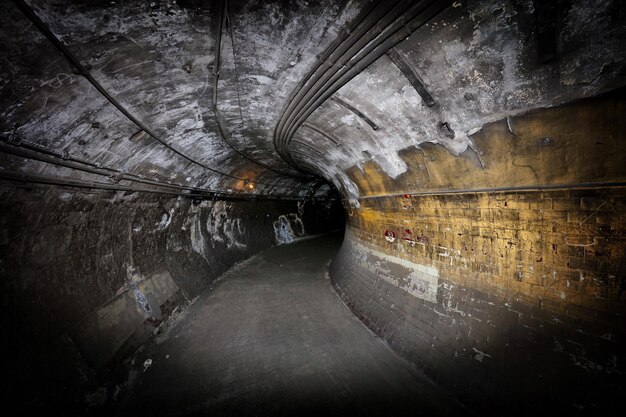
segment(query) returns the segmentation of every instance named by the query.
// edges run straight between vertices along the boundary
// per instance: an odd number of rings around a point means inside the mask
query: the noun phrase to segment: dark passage
[[[0,361],[4,385],[0,405],[21,415],[102,416],[370,416],[467,415],[524,417],[537,415],[622,416],[626,383],[626,9],[621,0],[159,0],[143,1],[3,0],[0,22]]]
[[[269,249],[229,271],[212,290],[200,296],[176,324],[136,357],[137,384],[122,415],[188,415],[323,416],[367,416],[458,415],[463,412],[449,397],[417,373],[360,323],[338,298],[328,278],[328,264],[339,248],[342,236],[334,234]]]

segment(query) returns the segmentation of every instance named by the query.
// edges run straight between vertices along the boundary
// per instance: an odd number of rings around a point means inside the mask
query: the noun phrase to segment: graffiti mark
[[[143,364],[143,372],[145,372],[152,364],[152,359],[146,359]]]
[[[55,77],[42,83],[41,86],[48,86],[55,89],[61,88],[65,82],[68,86],[73,83],[75,79],[72,74],[62,73],[58,73]]]
[[[202,232],[202,228],[201,219],[199,214],[195,214],[194,218],[191,221],[190,238],[192,250],[200,255],[206,259],[205,249],[206,243],[204,236]]]
[[[477,361],[482,363],[482,362],[485,357],[489,358],[493,357],[492,356],[486,353],[475,348],[472,348],[475,353],[473,356],[473,358]]]
[[[146,312],[151,314],[151,308],[148,300],[144,293],[140,289],[136,283],[142,280],[141,275],[135,272],[135,267],[131,265],[127,265],[127,279],[128,287],[131,289],[138,306],[142,308]]]
[[[276,240],[279,245],[291,243],[296,240],[297,237],[302,237],[305,233],[304,226],[298,215],[292,213],[287,215],[281,215],[276,222],[273,223],[274,231]]]
[[[393,231],[386,230],[384,234],[385,238],[388,242],[393,243],[396,239],[396,233]]]
[[[405,209],[409,209],[413,207],[412,203],[411,196],[410,194],[403,194],[402,205],[403,208]]]
[[[232,204],[223,201],[215,203],[207,220],[206,227],[211,239],[212,246],[215,247],[217,242],[226,244],[227,248],[235,247],[240,248],[245,248],[245,229],[241,223],[241,219],[233,216]]]
[[[168,212],[163,214],[159,224],[157,226],[157,230],[161,231],[167,229],[171,223],[173,213],[174,209],[172,209]]]

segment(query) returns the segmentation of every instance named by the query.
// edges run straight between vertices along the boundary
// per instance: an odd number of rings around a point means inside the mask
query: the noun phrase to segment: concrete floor
[[[341,236],[334,235],[315,238],[269,249],[230,271],[215,287],[197,300],[163,340],[153,343],[137,356],[138,365],[148,358],[153,362],[140,376],[122,415],[303,416],[418,416],[464,414],[449,397],[424,379],[357,320],[337,296],[328,278],[327,265],[339,248]]]

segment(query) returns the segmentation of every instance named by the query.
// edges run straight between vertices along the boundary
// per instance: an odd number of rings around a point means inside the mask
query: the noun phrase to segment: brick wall
[[[348,171],[362,192],[359,208],[348,208],[348,231],[342,249],[330,268],[338,292],[359,318],[425,374],[475,410],[504,415],[522,415],[540,410],[588,415],[614,408],[626,386],[623,375],[626,356],[626,295],[626,203],[624,121],[618,110],[625,108],[623,99],[613,95],[515,117],[486,126],[473,138],[475,147],[456,157],[435,144],[405,151],[409,171],[394,180],[373,166]],[[603,123],[590,126],[590,113]]]

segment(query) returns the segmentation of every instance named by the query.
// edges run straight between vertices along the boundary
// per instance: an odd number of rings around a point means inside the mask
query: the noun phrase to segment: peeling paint
[[[130,264],[127,268],[127,283],[131,291],[138,306],[144,311],[149,314],[152,314],[152,309],[147,298],[139,286],[139,283],[143,281],[143,277],[136,272],[136,268]]]

